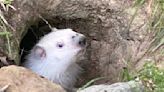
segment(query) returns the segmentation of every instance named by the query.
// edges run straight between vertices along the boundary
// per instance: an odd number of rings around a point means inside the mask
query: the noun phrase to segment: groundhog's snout
[[[86,37],[84,36],[82,36],[79,40],[78,44],[83,47],[87,46],[86,45]]]

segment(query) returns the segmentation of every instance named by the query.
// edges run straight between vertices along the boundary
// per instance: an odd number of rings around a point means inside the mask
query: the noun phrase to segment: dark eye
[[[79,35],[77,34],[75,35],[73,35],[72,38],[74,38]]]
[[[72,38],[75,38],[75,36],[72,36]]]
[[[61,48],[65,45],[62,43],[57,43],[57,47],[60,48]]]

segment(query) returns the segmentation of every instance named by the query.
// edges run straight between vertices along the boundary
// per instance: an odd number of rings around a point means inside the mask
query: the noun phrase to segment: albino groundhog
[[[86,40],[85,36],[79,33],[72,31],[72,29],[57,29],[53,28],[51,32],[43,37],[33,48],[30,53],[27,57],[27,59],[23,64],[23,66],[28,68],[40,75],[46,78],[55,83],[59,84],[63,87],[69,90],[71,90],[72,89],[81,70],[81,68],[76,64],[76,60],[79,54],[83,53],[82,52],[86,46]]]

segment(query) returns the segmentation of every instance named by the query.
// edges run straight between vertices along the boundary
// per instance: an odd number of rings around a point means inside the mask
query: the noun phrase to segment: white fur
[[[68,88],[73,88],[74,85],[79,74],[81,70],[81,69],[76,63],[77,56],[82,49],[85,49],[82,47],[78,46],[78,43],[79,37],[83,36],[83,35],[75,32],[70,29],[60,29],[59,32],[57,28],[57,31],[54,31],[44,36],[36,45],[44,49],[46,53],[46,56],[42,58],[39,58],[35,56],[35,51],[32,49],[30,54],[27,57],[27,61],[22,65],[30,69],[40,75],[54,82],[59,84],[65,88],[70,89]],[[63,48],[61,48],[57,47],[57,44],[60,43],[64,44]],[[76,39],[72,39],[72,36],[76,35],[78,34],[78,36]]]

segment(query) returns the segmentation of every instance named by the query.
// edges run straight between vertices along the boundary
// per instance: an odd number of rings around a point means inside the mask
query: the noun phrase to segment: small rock
[[[2,88],[2,91],[9,92],[66,92],[65,90],[58,85],[51,82],[46,79],[42,78],[29,70],[24,68],[25,67],[14,66],[16,65],[10,65],[12,66],[2,67],[0,70],[0,91]],[[5,86],[5,90],[4,88]]]
[[[0,48],[0,68],[4,66],[12,65],[16,65],[17,64],[13,61],[15,60],[13,60],[9,57],[7,56],[9,55],[5,54]]]

